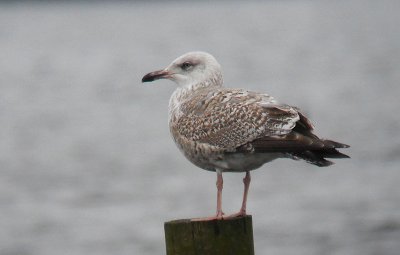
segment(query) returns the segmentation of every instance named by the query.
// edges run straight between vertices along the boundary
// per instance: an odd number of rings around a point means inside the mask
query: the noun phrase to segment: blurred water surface
[[[396,255],[400,250],[400,194],[399,189],[400,119],[398,115],[400,88],[400,21],[398,1],[290,1],[192,3],[180,2],[131,3],[127,2],[19,3],[0,3],[0,10],[0,255],[139,254],[164,254],[163,222],[171,219],[204,216],[214,213],[215,199],[215,174],[200,170],[185,160],[170,139],[167,123],[167,103],[175,85],[167,81],[142,85],[140,80],[145,73],[164,67],[177,56],[192,50],[203,50],[214,54],[223,67],[226,85],[270,93],[282,101],[302,108],[314,122],[320,135],[353,145],[346,152],[352,156],[352,160],[337,160],[337,165],[322,169],[298,161],[277,160],[254,172],[248,207],[253,216],[256,254],[305,254]],[[225,174],[224,208],[229,214],[239,209],[242,189],[241,174]]]

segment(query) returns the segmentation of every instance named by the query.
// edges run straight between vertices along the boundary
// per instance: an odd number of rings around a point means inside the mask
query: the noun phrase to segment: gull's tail
[[[310,163],[321,167],[328,166],[335,164],[331,161],[325,159],[328,158],[350,158],[349,156],[338,151],[337,148],[348,148],[348,145],[329,140],[320,140],[323,144],[322,148],[314,150],[309,150],[294,152],[288,154],[295,159],[302,159]]]
[[[262,137],[251,142],[252,147],[254,148],[255,152],[263,153],[278,152],[284,153],[289,157],[295,159],[302,159],[312,164],[322,167],[331,165],[334,163],[324,158],[349,158],[349,156],[338,151],[337,149],[350,147],[348,145],[330,140],[321,139],[311,132],[313,128],[311,122],[299,112],[300,119],[292,130],[292,132],[286,135],[278,136],[270,136]]]

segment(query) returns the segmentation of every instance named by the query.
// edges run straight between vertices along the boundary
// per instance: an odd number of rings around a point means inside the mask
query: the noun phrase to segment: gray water
[[[303,255],[339,254],[352,255],[400,255],[400,119],[399,115],[400,77],[400,1],[299,1],[193,3],[177,2],[130,3],[126,2],[70,3],[0,3],[0,255],[16,255],[165,254],[163,222],[168,220],[213,215],[215,208],[215,173],[199,170],[184,159],[170,138],[167,123],[167,103],[175,85],[168,81],[146,84],[139,82],[145,73],[164,67],[179,55],[192,50],[203,50],[214,54],[223,67],[226,85],[267,92],[284,102],[300,107],[313,121],[320,136],[351,144],[351,148],[345,151],[353,159],[337,160],[334,166],[322,169],[303,162],[287,160],[277,160],[254,172],[249,198],[248,210],[253,216],[256,254]],[[225,174],[224,211],[231,214],[239,209],[242,189],[241,174]]]

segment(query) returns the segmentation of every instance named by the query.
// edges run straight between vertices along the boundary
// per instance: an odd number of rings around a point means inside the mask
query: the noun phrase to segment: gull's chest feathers
[[[176,144],[182,153],[194,164],[204,169],[215,171],[215,165],[211,163],[216,156],[224,151],[214,146],[210,146],[198,141],[200,137],[198,133],[205,133],[207,132],[198,126],[199,122],[194,120],[191,116],[201,116],[204,120],[204,104],[205,102],[204,93],[209,93],[213,94],[213,89],[209,88],[199,88],[187,87],[183,88],[177,88],[170,99],[169,106],[169,125],[171,134]]]

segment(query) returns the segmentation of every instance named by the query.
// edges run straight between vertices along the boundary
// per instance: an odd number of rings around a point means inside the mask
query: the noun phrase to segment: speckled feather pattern
[[[299,118],[296,108],[286,105],[279,104],[274,98],[266,94],[262,94],[241,89],[232,89],[218,86],[213,81],[177,89],[171,99],[170,104],[170,130],[175,141],[181,150],[190,161],[202,168],[212,170],[219,168],[228,171],[231,166],[222,163],[226,158],[226,153],[234,153],[240,147],[242,156],[244,147],[247,154],[252,153],[253,149],[249,142],[261,137],[289,134]],[[258,163],[254,166],[249,165],[249,168],[259,167]],[[243,171],[252,169],[241,169]],[[270,160],[267,156],[266,161]]]
[[[211,145],[228,151],[232,151],[239,146],[262,136],[283,135],[291,131],[299,117],[295,110],[287,106],[278,106],[273,98],[268,95],[251,92],[240,89],[214,88],[206,88],[197,91],[181,103],[180,110],[183,114],[177,121],[175,125],[179,134],[189,139],[194,141]]]

